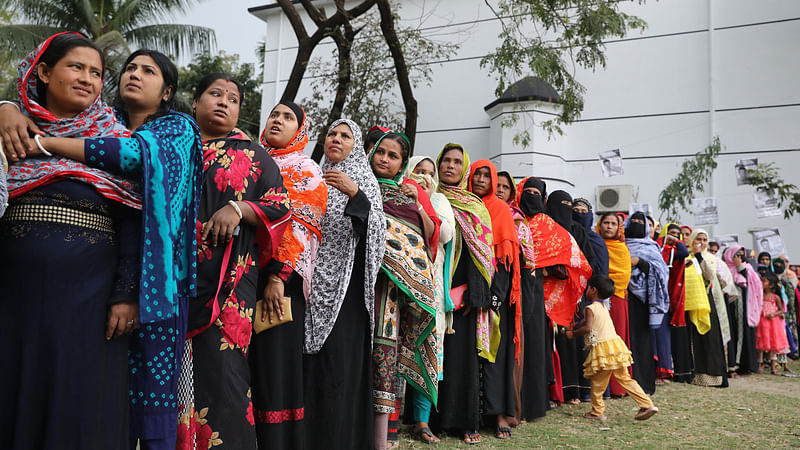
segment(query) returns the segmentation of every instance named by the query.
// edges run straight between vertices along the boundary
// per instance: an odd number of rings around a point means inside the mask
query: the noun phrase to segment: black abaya
[[[367,218],[370,210],[369,199],[360,191],[348,203],[344,214],[352,218],[354,230],[359,236],[353,263],[354,267],[342,305],[332,330],[319,353],[303,355],[303,372],[306,428],[305,432],[307,449],[369,449],[374,445],[373,432],[371,335],[369,315],[364,303],[366,244]]]
[[[551,354],[548,350],[548,334],[547,319],[544,306],[543,281],[541,277],[535,278],[531,276],[529,269],[522,269],[523,329],[525,335],[523,384],[521,396],[522,400],[522,419],[527,420],[543,417],[549,408],[549,398],[548,387],[551,382],[552,374],[552,361]]]
[[[632,353],[634,363],[632,367],[633,379],[637,381],[645,393],[651,395],[655,393],[655,379],[656,363],[654,357],[654,351],[652,331],[649,325],[649,317],[648,306],[632,292],[628,290],[628,297],[629,329],[630,335],[630,349]]]
[[[514,381],[513,377],[515,362],[515,345],[513,339],[515,327],[514,307],[510,307],[509,300],[511,281],[511,275],[504,266],[498,263],[490,294],[502,299],[502,303],[499,309],[500,319],[500,332],[501,336],[495,362],[493,363],[481,358],[480,361],[483,372],[484,414],[490,416],[503,415],[514,417],[516,413],[516,404],[514,392]]]

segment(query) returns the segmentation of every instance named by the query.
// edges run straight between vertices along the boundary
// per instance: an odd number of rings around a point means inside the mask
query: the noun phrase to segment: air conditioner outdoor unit
[[[628,212],[630,204],[633,200],[633,185],[607,185],[605,186],[597,186],[596,191],[596,197],[595,212],[599,213],[614,212]]]

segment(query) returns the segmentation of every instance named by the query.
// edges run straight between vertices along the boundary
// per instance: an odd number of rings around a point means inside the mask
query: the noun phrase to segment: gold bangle
[[[236,202],[232,200],[229,200],[228,203],[230,205],[234,208],[237,213],[240,220],[241,221],[243,217],[243,215],[242,211]]]
[[[276,283],[283,283],[283,280],[276,276],[273,275],[269,277],[269,279],[270,281]]]

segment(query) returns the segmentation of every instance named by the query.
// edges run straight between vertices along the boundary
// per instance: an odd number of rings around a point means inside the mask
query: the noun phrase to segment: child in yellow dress
[[[636,381],[631,378],[627,368],[633,364],[631,352],[617,334],[608,311],[601,299],[610,297],[614,292],[614,282],[605,275],[595,274],[589,280],[584,296],[590,303],[584,310],[584,320],[577,324],[575,329],[566,331],[567,337],[584,336],[585,347],[592,347],[584,363],[584,377],[591,381],[591,395],[592,411],[585,414],[584,418],[602,421],[606,420],[603,395],[612,375],[623,388],[636,402],[640,408],[635,416],[635,420],[646,420],[653,416],[658,410]]]

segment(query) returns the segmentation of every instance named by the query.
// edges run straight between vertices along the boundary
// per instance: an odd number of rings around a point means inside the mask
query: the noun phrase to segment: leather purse
[[[256,309],[253,321],[253,327],[256,334],[257,334],[270,329],[276,326],[293,321],[291,302],[291,298],[284,296],[281,300],[284,311],[284,318],[281,320],[274,320],[271,324],[269,321],[269,316],[266,321],[261,319],[265,308],[265,302],[263,299],[258,301],[256,304]]]

